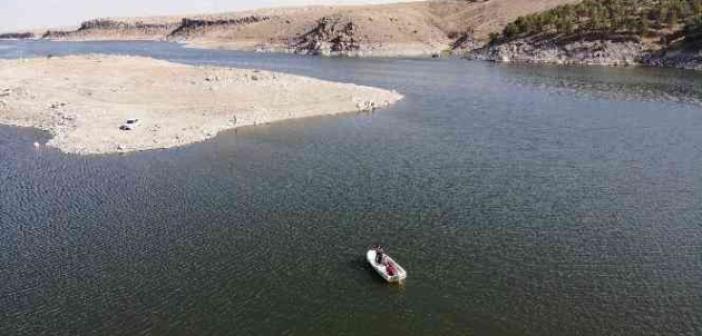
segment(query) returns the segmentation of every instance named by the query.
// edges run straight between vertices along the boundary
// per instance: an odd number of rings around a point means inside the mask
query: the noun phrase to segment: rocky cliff
[[[138,21],[133,22],[108,19],[98,19],[84,22],[83,22],[77,30],[49,30],[41,37],[45,39],[62,40],[110,40],[114,39],[129,40],[148,40],[159,39],[178,27],[177,23],[169,22],[161,23]]]
[[[355,36],[356,26],[353,21],[344,19],[343,17],[337,16],[333,17],[324,17],[320,19],[315,27],[308,32],[299,37],[294,50],[299,53],[318,55],[352,55],[357,53],[361,48],[357,37]]]
[[[173,39],[182,39],[193,38],[203,34],[209,30],[216,29],[233,29],[239,26],[251,24],[270,20],[270,17],[264,16],[251,15],[239,18],[231,19],[208,20],[204,19],[193,19],[183,18],[179,26],[168,34],[166,38]]]
[[[488,46],[474,50],[468,54],[468,58],[498,62],[539,63],[616,66],[635,65],[641,63],[644,57],[649,57],[650,53],[644,43],[637,39],[629,36],[610,36],[603,38],[596,36],[591,36],[590,38],[580,37],[565,40],[545,38],[526,38]]]
[[[631,66],[642,65],[654,67],[664,67],[695,70],[702,70],[702,50],[698,48],[692,48],[681,46],[658,49],[651,49],[649,45],[637,40],[615,40],[611,39],[587,40],[576,40],[568,43],[540,42],[525,39],[497,45],[488,46],[470,51],[467,55],[468,59],[506,63],[530,63],[576,65],[625,66]]]

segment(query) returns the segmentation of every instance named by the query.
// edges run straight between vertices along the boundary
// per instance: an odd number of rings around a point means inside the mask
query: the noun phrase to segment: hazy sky
[[[215,12],[268,7],[309,5],[320,4],[364,4],[398,2],[397,0],[236,0],[0,0],[0,31],[35,28],[69,26],[77,25],[84,20],[100,17],[131,16],[142,16]]]

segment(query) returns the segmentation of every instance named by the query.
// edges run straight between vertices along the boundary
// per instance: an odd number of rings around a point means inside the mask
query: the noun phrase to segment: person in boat
[[[384,251],[383,249],[379,244],[376,249],[376,260],[375,260],[377,264],[381,264],[383,263],[384,255]]]
[[[394,276],[397,272],[395,267],[393,263],[392,262],[388,262],[386,266],[386,271],[389,276]]]

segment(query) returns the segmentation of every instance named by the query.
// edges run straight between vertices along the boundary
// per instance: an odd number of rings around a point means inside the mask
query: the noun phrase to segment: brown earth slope
[[[49,39],[68,40],[166,40],[182,42],[197,47],[265,51],[294,52],[308,54],[374,56],[415,55],[429,55],[452,49],[473,48],[482,44],[490,33],[499,31],[508,23],[520,16],[545,10],[566,3],[573,3],[579,0],[452,0],[445,0],[377,5],[353,6],[322,6],[291,8],[263,9],[253,11],[182,17],[162,17],[115,19],[102,19],[84,22],[79,29],[70,31],[48,31],[43,37]]]

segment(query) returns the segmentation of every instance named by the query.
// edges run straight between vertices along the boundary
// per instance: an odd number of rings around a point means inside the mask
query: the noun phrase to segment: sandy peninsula
[[[102,154],[174,147],[192,143],[213,137],[220,131],[281,120],[368,110],[389,106],[403,97],[394,91],[341,83],[336,83],[298,76],[254,70],[182,65],[144,57],[89,55],[0,61],[0,124],[40,128],[52,132],[53,138],[46,144],[68,153],[87,154]],[[131,130],[120,129],[128,119],[138,119]]]

